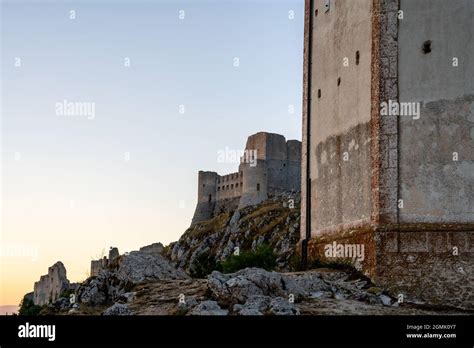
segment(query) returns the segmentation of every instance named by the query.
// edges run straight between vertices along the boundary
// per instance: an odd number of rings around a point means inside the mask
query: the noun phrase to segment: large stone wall
[[[474,17],[474,3],[470,0],[420,0],[416,1],[402,0],[399,8],[409,15],[400,21],[398,38],[399,52],[399,86],[401,102],[416,102],[422,104],[419,120],[412,117],[400,117],[399,134],[400,197],[405,205],[400,211],[400,221],[406,223],[474,223],[474,26],[472,22]],[[431,41],[431,52],[423,53],[422,48],[425,41]],[[458,58],[458,66],[453,66],[454,58]]]
[[[303,155],[303,182],[301,241],[306,239],[308,225],[311,238],[307,243],[309,259],[326,259],[334,257],[325,253],[325,247],[334,242],[345,245],[361,245],[365,247],[364,258],[356,265],[376,282],[389,288],[394,295],[409,299],[415,298],[438,304],[474,308],[474,280],[473,276],[474,252],[474,87],[472,62],[474,57],[472,20],[474,5],[472,1],[410,0],[332,0],[329,11],[325,11],[325,1],[306,2],[305,55],[305,103],[303,118]],[[420,103],[419,115],[384,115],[381,108],[383,102]],[[359,49],[359,65],[344,67],[340,59]],[[311,185],[310,199],[306,201],[305,187],[309,181]],[[307,215],[307,201],[311,217],[310,224]],[[312,15],[313,27],[308,27]],[[309,177],[306,170],[309,158]],[[459,66],[453,66],[455,57]],[[352,85],[352,90],[343,88]]]
[[[33,297],[33,301],[35,305],[45,305],[53,302],[58,299],[62,292],[69,289],[70,285],[69,281],[66,275],[66,270],[62,262],[58,261],[52,266],[48,268],[48,274],[41,276],[39,281],[35,282],[34,287]]]
[[[311,72],[311,91],[307,92],[310,99],[311,117],[311,144],[310,161],[311,196],[319,198],[313,200],[313,208],[311,216],[312,235],[343,228],[346,224],[365,223],[370,219],[371,205],[370,159],[371,83],[371,58],[369,53],[371,48],[371,0],[332,1],[329,9],[326,13],[324,0],[316,0],[313,5],[312,18],[313,22],[312,41],[313,58]],[[306,209],[305,194],[303,192],[302,211]],[[304,129],[303,136],[306,143],[306,133]],[[306,158],[302,159],[306,170]]]

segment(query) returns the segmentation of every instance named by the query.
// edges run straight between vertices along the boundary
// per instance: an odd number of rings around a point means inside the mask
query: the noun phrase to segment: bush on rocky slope
[[[268,271],[273,270],[277,264],[276,260],[278,256],[274,253],[272,248],[265,244],[257,247],[255,251],[245,251],[237,255],[233,254],[229,256],[222,262],[222,266],[220,267],[224,273],[232,273],[245,268],[250,267],[255,267],[264,269]]]

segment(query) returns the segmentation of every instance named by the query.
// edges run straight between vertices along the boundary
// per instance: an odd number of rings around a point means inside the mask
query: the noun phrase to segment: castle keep
[[[336,240],[338,244],[365,245],[365,257],[359,267],[376,282],[389,288],[395,296],[413,296],[439,304],[474,307],[474,25],[474,2],[470,0],[305,0],[305,47],[302,172],[302,201],[301,242],[306,259],[325,258],[324,247]]]
[[[198,182],[198,201],[192,221],[192,225],[211,218],[221,212],[233,210],[247,206],[257,204],[266,199],[279,193],[292,190],[299,191],[301,182],[301,142],[296,140],[286,140],[284,136],[277,134],[260,132],[248,137],[244,153],[240,160],[239,171],[225,175],[220,175],[215,172],[199,171]]]

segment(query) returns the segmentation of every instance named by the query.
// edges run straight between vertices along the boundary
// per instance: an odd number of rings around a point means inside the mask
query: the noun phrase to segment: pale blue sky
[[[3,206],[2,239],[3,243],[34,243],[39,249],[38,262],[50,265],[59,259],[83,260],[76,273],[88,267],[90,257],[111,245],[117,245],[123,252],[157,240],[167,243],[177,239],[189,225],[196,201],[198,170],[214,170],[223,174],[237,170],[237,163],[217,163],[218,151],[227,148],[241,150],[248,135],[261,131],[281,133],[289,139],[301,139],[301,124],[304,0],[208,1],[192,0],[187,1],[2,1],[1,36],[2,97],[1,101],[2,121]],[[55,114],[55,104],[64,100],[95,103],[95,120],[82,116],[59,116]],[[55,243],[59,252],[52,256],[45,243]],[[69,19],[69,10],[76,10],[76,20]],[[124,67],[124,57],[130,57],[131,67]],[[178,18],[180,9],[186,11],[184,20]],[[179,114],[179,104],[185,105],[185,114]],[[14,66],[16,56],[21,59],[21,67]],[[234,67],[234,57],[239,57],[240,67]],[[125,152],[130,152],[130,161],[124,161]],[[289,113],[289,105],[294,105],[294,114]]]

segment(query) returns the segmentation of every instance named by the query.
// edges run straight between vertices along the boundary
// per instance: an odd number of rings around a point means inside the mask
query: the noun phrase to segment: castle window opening
[[[220,191],[220,186],[218,186],[217,189],[217,191]]]
[[[260,189],[260,185],[261,184],[257,183],[257,191],[261,190]]]
[[[210,203],[212,199],[212,195],[210,193],[208,198],[209,200],[209,201]]]
[[[231,184],[231,189],[235,188],[234,187],[234,184]]]
[[[318,89],[318,98],[321,98],[321,89]]]
[[[423,43],[423,45],[422,50],[424,54],[427,54],[431,52],[431,42],[432,44],[431,40],[428,40]]]
[[[340,86],[341,82],[341,78],[339,77],[337,80],[337,86]]]
[[[241,181],[240,185],[243,186],[243,183]]]
[[[359,65],[360,59],[360,52],[358,51],[356,51],[356,65]]]
[[[229,188],[229,185],[226,185],[226,190],[230,189]]]
[[[236,189],[239,185],[239,183],[236,183]]]

